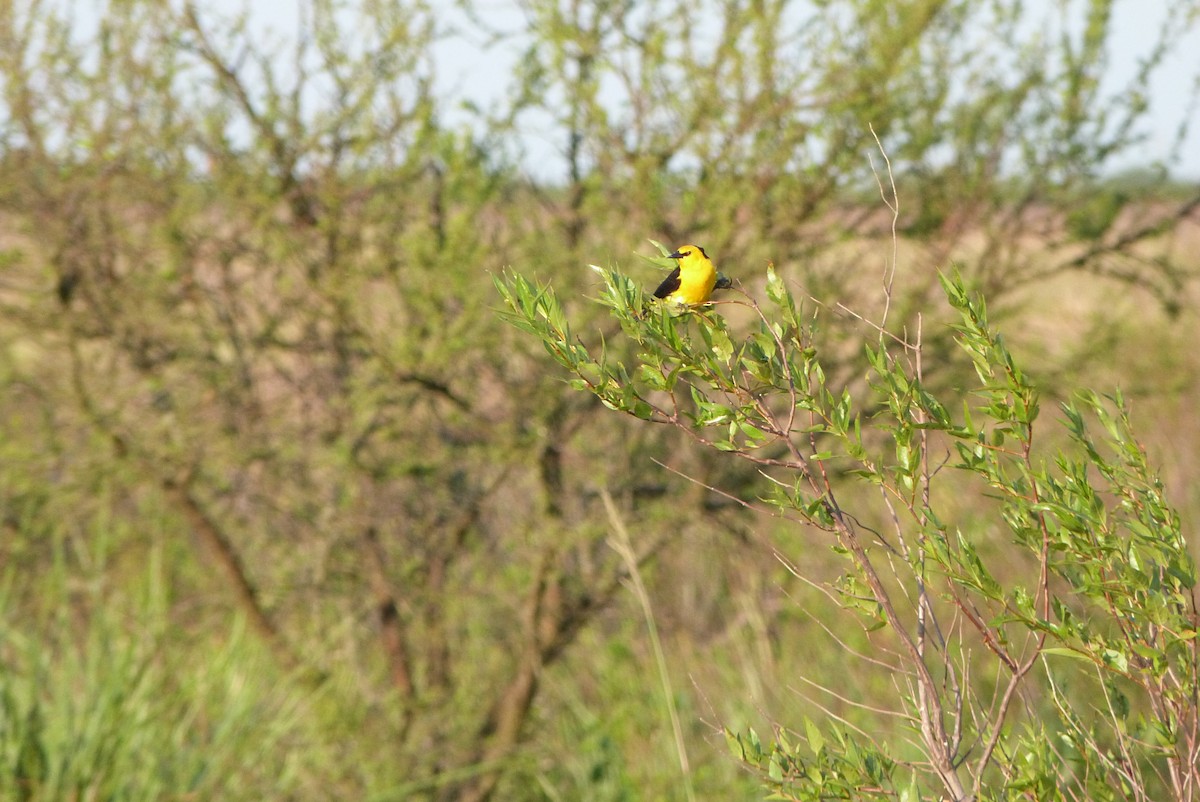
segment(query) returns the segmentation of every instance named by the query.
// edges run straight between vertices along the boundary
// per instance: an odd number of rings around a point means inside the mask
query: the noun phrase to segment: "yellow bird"
[[[698,306],[707,302],[714,288],[718,283],[718,275],[712,262],[702,248],[694,245],[683,245],[667,256],[677,261],[677,266],[654,292],[655,297],[670,302],[692,306]]]

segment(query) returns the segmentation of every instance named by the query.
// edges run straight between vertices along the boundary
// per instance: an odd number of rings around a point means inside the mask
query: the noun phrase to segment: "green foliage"
[[[1034,447],[1039,393],[987,319],[985,307],[957,274],[940,276],[946,297],[960,318],[952,327],[979,380],[950,398],[938,399],[923,381],[921,347],[880,327],[878,341],[865,347],[870,397],[857,400],[848,388],[834,389],[821,367],[812,327],[800,319],[792,293],[771,270],[767,278],[768,311],[747,296],[758,326],[736,339],[712,307],[680,318],[643,309],[643,298],[617,271],[601,271],[607,289],[601,299],[642,348],[632,366],[592,352],[572,334],[552,292],[514,276],[498,283],[516,325],[533,334],[607,406],[641,418],[674,425],[701,443],[760,465],[773,491],[746,506],[765,505],[825,532],[848,562],[847,573],[831,588],[868,634],[877,632],[908,679],[892,698],[877,702],[909,722],[920,758],[913,762],[892,757],[909,751],[901,744],[879,747],[871,734],[806,726],[803,749],[781,731],[768,749],[755,733],[726,733],[737,757],[760,770],[779,799],[857,798],[873,793],[920,798],[920,788],[940,787],[954,798],[1001,799],[1009,794],[1110,796],[1100,787],[1159,797],[1196,781],[1190,734],[1198,715],[1196,570],[1176,515],[1134,437],[1123,398],[1084,393],[1062,408],[1070,446],[1047,462]],[[1004,578],[980,554],[977,535],[960,531],[933,459],[970,476],[1032,569]],[[889,535],[869,528],[866,509],[846,508],[840,475],[880,489],[891,528]],[[1018,697],[1048,687],[1058,725],[1046,726]],[[1099,708],[1063,685],[1101,682],[1108,705]],[[1002,677],[998,694],[972,682],[974,675],[998,672]],[[1061,744],[1077,771],[1064,778],[1061,752],[1051,744]],[[1091,430],[1098,425],[1108,440],[1099,445]],[[1033,728],[1022,735],[1014,720]],[[948,411],[962,405],[961,420]]]
[[[284,739],[295,736],[297,698],[263,672],[264,656],[248,643],[244,628],[237,628],[225,643],[210,643],[206,660],[197,664],[165,615],[161,554],[154,554],[144,575],[133,575],[120,590],[102,591],[103,575],[88,577],[97,590],[72,595],[64,566],[34,581],[8,570],[0,610],[4,633],[0,648],[0,795],[13,800],[56,800],[74,798],[141,800],[192,796],[250,800],[289,794],[297,785],[297,775],[286,766],[279,748]],[[36,589],[42,609],[31,615],[14,597]],[[81,621],[75,611],[81,606],[88,611]]]
[[[813,721],[806,720],[805,745],[793,744],[783,731],[778,732],[770,749],[765,748],[756,732],[752,729],[743,734],[726,732],[728,744],[735,757],[760,771],[774,790],[771,799],[802,799],[806,800],[859,799],[874,795],[918,799],[897,788],[893,780],[897,769],[895,761],[870,747],[864,748],[859,739],[848,736],[843,730],[833,730],[828,740]]]
[[[1161,186],[1168,164],[1129,184],[1100,178],[1137,147],[1148,123],[1147,86],[1194,21],[1195,2],[1176,3],[1127,86],[1110,81],[1111,4],[1074,0],[1048,12],[1035,4],[776,0],[523,0],[510,20],[487,4],[372,0],[305,4],[294,35],[197,3],[124,0],[96,4],[16,3],[0,17],[0,562],[13,572],[2,656],[12,736],[5,794],[230,797],[235,778],[254,797],[512,799],[746,794],[747,781],[711,743],[710,719],[768,731],[770,718],[828,720],[784,680],[797,666],[883,694],[893,676],[843,671],[842,647],[867,651],[913,621],[854,566],[888,551],[878,538],[851,539],[847,508],[880,534],[899,517],[910,553],[892,559],[925,569],[934,611],[975,599],[973,662],[1014,644],[1020,627],[1038,627],[1043,673],[1083,664],[1117,680],[1061,683],[1029,703],[1046,722],[1081,698],[1110,699],[1135,737],[1158,744],[1160,715],[1141,684],[1178,675],[1187,633],[1167,629],[1190,569],[1151,542],[1168,514],[1152,482],[1122,506],[1111,499],[1148,472],[1098,439],[1114,478],[1105,478],[1086,449],[1101,410],[1073,401],[1089,427],[1058,463],[1040,443],[1023,456],[1038,403],[1066,396],[1051,384],[1034,389],[981,316],[962,318],[962,340],[985,375],[970,406],[955,392],[965,368],[947,328],[929,325],[920,361],[903,326],[917,331],[948,253],[1002,316],[1052,276],[1088,276],[1087,294],[1117,287],[1140,309],[1077,355],[1077,331],[1055,331],[1057,369],[1092,370],[1121,330],[1145,332],[1149,295],[1181,311],[1194,262],[1181,228],[1198,201],[1194,185]],[[683,241],[704,244],[735,288],[708,310],[665,309],[647,297],[664,260],[643,256],[634,271],[590,270],[650,238],[658,254]],[[791,600],[818,593],[785,571],[795,553],[859,622],[835,648],[806,653],[825,610],[801,617]],[[884,783],[921,756],[858,742],[855,756],[826,748],[815,764],[833,789],[838,771]],[[453,45],[485,59],[521,53],[503,97],[464,98]],[[627,630],[630,565],[645,573],[647,609],[661,634],[664,666],[646,656],[643,629]],[[1086,717],[1047,729],[1095,787],[1108,770],[1080,763],[1101,725]],[[1157,628],[1099,624],[1084,595],[1100,588],[1123,608],[1153,610]],[[1032,725],[1003,742],[1012,778],[1041,776]],[[878,145],[882,144],[912,205],[878,214]],[[869,279],[894,228],[903,264],[882,307]],[[1054,598],[1017,561],[994,563],[1002,532],[1048,566]],[[845,708],[827,742],[849,745],[872,714]],[[630,525],[631,554],[613,553],[604,497]],[[1105,559],[1071,565],[1094,514]],[[788,779],[806,764],[787,747],[761,747]],[[666,733],[656,673],[682,712],[677,733]],[[840,316],[845,308],[888,323],[888,337]],[[268,737],[247,747],[243,726],[253,707]],[[116,589],[156,583],[164,600],[129,599]],[[830,549],[810,549],[800,519],[828,532]],[[510,301],[511,328],[494,315],[497,285]],[[1190,386],[1184,352],[1167,398]],[[177,746],[178,766],[163,766],[164,743]],[[1108,588],[1117,582],[1143,588],[1127,599]],[[895,793],[933,793],[926,778]],[[996,485],[976,505],[970,483]],[[1146,397],[1164,382],[1147,369]]]

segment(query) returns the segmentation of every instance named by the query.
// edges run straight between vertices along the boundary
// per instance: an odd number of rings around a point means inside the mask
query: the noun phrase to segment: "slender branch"
[[[206,547],[224,576],[237,604],[256,633],[266,641],[275,655],[289,668],[296,668],[298,660],[284,640],[278,628],[263,606],[257,589],[250,579],[246,568],[236,548],[229,537],[203,507],[190,486],[190,481],[179,482],[169,477],[162,479],[161,486],[182,513],[199,539]]]
[[[385,658],[388,663],[393,686],[402,698],[407,718],[409,707],[406,702],[413,697],[414,688],[405,628],[400,616],[395,594],[387,578],[384,553],[375,526],[366,528],[363,537],[364,564],[375,601],[375,608],[381,635],[381,643]]]
[[[298,669],[303,663],[285,641],[277,625],[267,612],[233,541],[204,507],[193,489],[194,472],[189,470],[176,477],[173,470],[142,450],[141,446],[117,430],[99,407],[84,375],[83,367],[84,361],[77,341],[72,333],[70,343],[72,385],[84,414],[93,426],[108,438],[118,459],[132,462],[154,477],[166,496],[182,514],[199,540],[206,548],[225,578],[236,605],[246,617],[251,627],[264,641],[283,666],[288,669]]]

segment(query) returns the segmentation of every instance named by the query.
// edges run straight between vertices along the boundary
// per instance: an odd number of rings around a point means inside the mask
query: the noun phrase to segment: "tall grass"
[[[195,644],[176,631],[169,617],[161,548],[151,548],[144,566],[115,583],[104,578],[110,540],[105,533],[90,533],[95,539],[89,546],[92,572],[81,577],[78,565],[67,571],[71,541],[60,538],[52,570],[41,576],[22,576],[8,569],[0,599],[0,798],[14,800],[157,800],[188,799],[256,800],[287,797],[303,778],[303,767],[290,764],[286,742],[296,726],[300,697],[277,682],[239,624],[224,639]]]

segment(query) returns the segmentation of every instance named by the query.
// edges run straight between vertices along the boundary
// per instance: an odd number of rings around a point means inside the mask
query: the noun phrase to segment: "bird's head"
[[[668,258],[675,259],[682,259],[691,255],[692,253],[697,252],[704,258],[708,258],[706,253],[703,248],[693,245],[683,245],[678,247],[675,251],[668,255]]]

